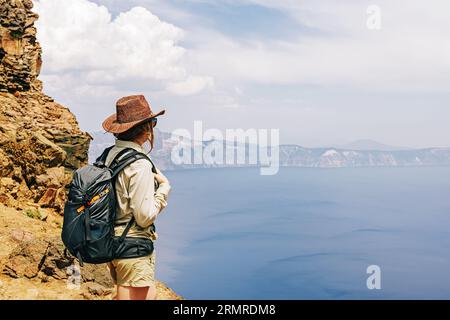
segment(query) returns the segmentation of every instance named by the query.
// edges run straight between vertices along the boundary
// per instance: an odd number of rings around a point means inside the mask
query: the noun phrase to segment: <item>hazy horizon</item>
[[[307,148],[328,148],[360,150],[366,150],[389,151],[393,151],[410,150],[417,149],[440,148],[450,148],[445,146],[430,146],[419,148],[420,147],[397,146],[389,145],[382,142],[369,139],[355,139],[346,143],[330,145],[326,145],[312,146],[302,145],[298,143],[280,143],[280,145],[296,145]],[[90,135],[103,134],[110,134],[102,129],[102,130],[88,131]],[[158,128],[156,128],[164,133],[172,134],[171,132],[167,132]],[[222,139],[225,141],[229,141],[232,142],[233,140]],[[377,146],[380,148],[371,148],[371,146]],[[115,138],[111,135],[110,137],[112,141]],[[208,141],[207,139],[202,141]]]

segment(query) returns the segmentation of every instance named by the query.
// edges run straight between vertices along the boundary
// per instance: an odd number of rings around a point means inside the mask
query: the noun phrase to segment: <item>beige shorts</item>
[[[107,264],[113,280],[116,285],[131,287],[155,287],[155,250],[151,255],[144,257],[125,259],[117,259]]]

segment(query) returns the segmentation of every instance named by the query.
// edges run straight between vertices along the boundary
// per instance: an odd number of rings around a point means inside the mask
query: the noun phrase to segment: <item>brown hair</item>
[[[150,139],[148,139],[151,148],[150,151],[152,151],[154,146],[154,136],[153,125],[151,121],[147,121],[134,127],[122,133],[114,134],[115,137],[120,140],[127,141],[133,141],[136,137],[140,135],[144,132],[146,131],[151,133],[151,135]]]

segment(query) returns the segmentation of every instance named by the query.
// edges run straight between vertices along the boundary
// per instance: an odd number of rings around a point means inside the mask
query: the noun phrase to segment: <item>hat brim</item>
[[[164,114],[166,110],[162,110],[155,114],[151,114],[150,116],[140,120],[132,122],[124,123],[118,123],[117,120],[117,114],[114,114],[110,116],[104,121],[102,125],[104,129],[108,132],[113,133],[121,133],[125,132],[134,127],[151,119]]]

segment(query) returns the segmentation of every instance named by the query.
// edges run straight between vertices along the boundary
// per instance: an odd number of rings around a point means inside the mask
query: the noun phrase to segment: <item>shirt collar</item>
[[[127,141],[116,139],[115,146],[121,148],[131,148],[139,152],[144,153],[145,153],[144,149],[138,144],[132,141]]]

